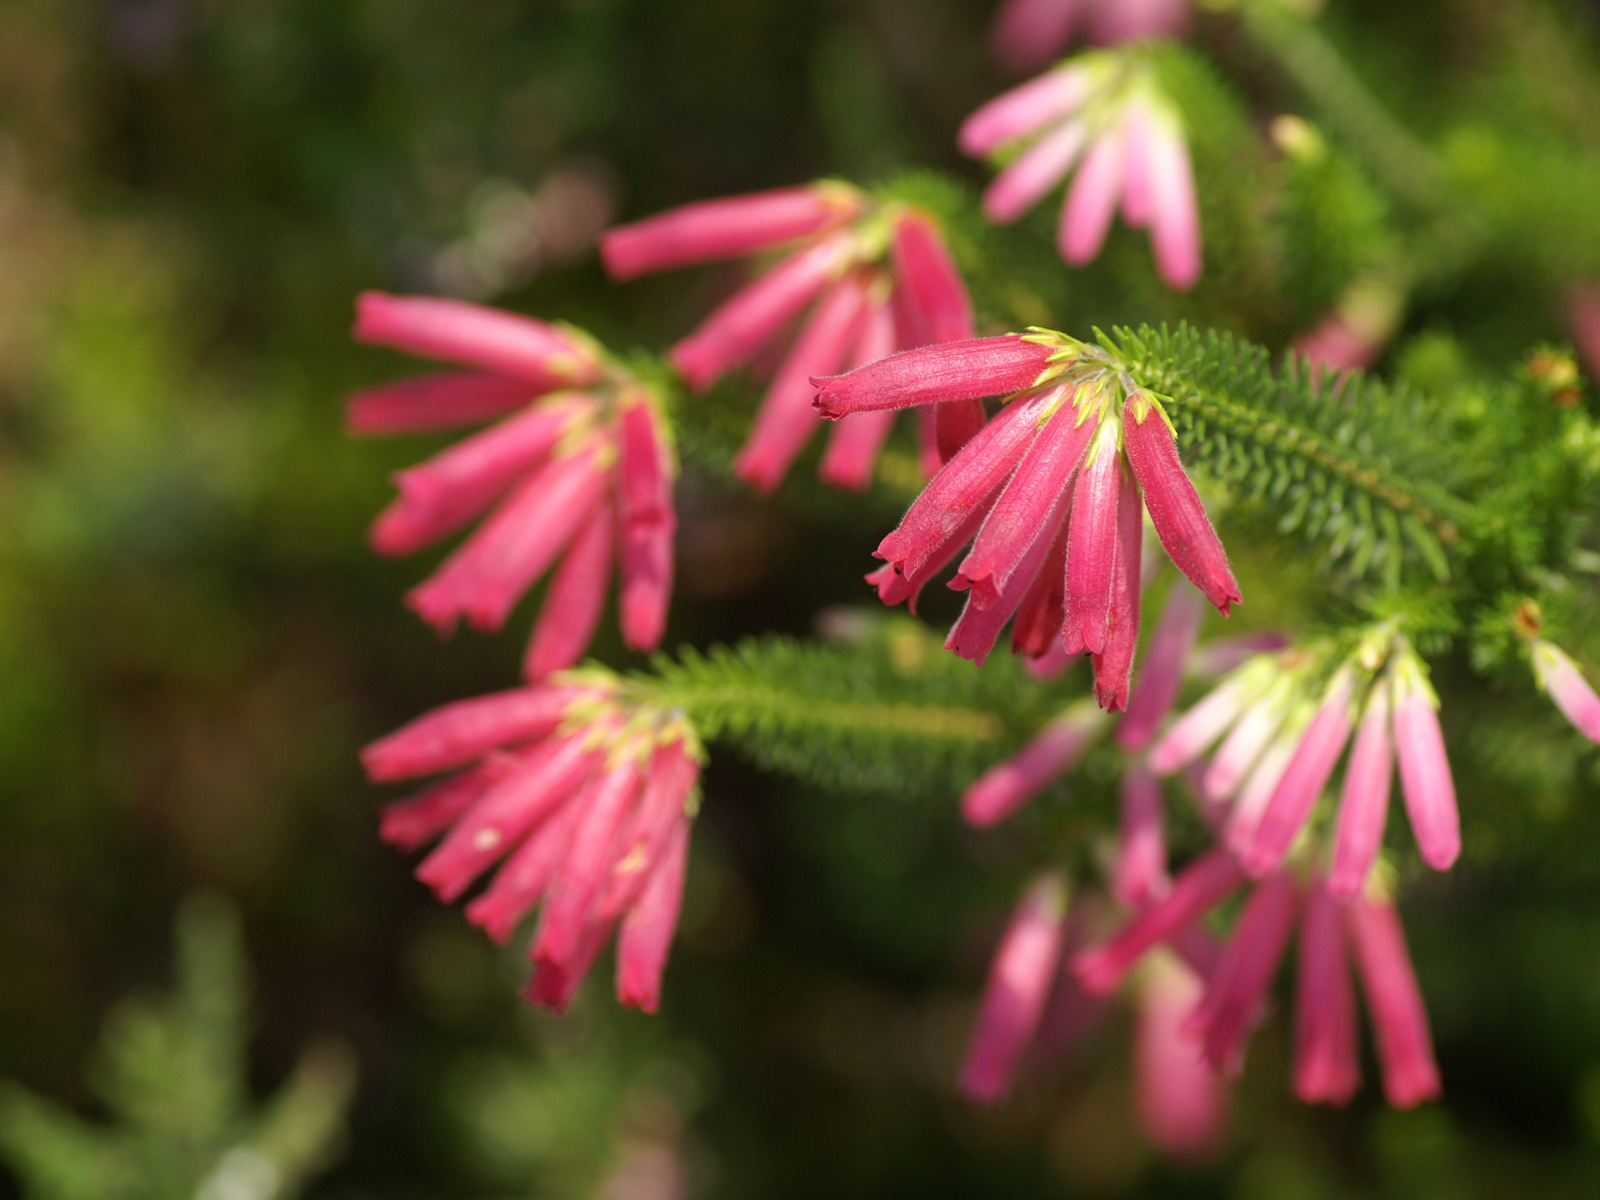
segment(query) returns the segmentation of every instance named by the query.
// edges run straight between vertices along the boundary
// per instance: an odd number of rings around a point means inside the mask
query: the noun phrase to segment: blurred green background
[[[357,770],[357,747],[428,707],[512,682],[517,638],[436,640],[398,602],[423,565],[375,561],[363,541],[392,469],[422,456],[418,442],[353,444],[340,433],[341,394],[411,367],[347,342],[352,296],[362,288],[455,293],[585,325],[614,345],[658,348],[684,331],[726,280],[698,271],[611,288],[590,249],[600,227],[681,202],[836,174],[870,180],[915,163],[983,177],[953,151],[954,125],[1006,82],[984,53],[984,0],[0,0],[0,1075],[95,1122],[145,1120],[135,1146],[192,1133],[214,1102],[178,1068],[185,1032],[211,1031],[196,1075],[271,1102],[308,1046],[329,1038],[303,1120],[325,1125],[308,1194],[327,1198],[1216,1196],[1252,1200],[1600,1195],[1600,803],[1593,759],[1562,745],[1560,787],[1523,796],[1484,867],[1415,893],[1406,915],[1440,1045],[1449,1104],[1408,1115],[1384,1111],[1370,1086],[1348,1113],[1309,1111],[1289,1102],[1284,1014],[1256,1039],[1228,1155],[1198,1175],[1162,1167],[1132,1127],[1122,1024],[996,1114],[972,1111],[951,1085],[989,949],[1020,879],[1031,827],[981,838],[958,828],[953,793],[911,803],[808,791],[716,754],[663,1015],[622,1013],[596,984],[563,1021],[527,1012],[514,996],[523,968],[434,901],[375,836],[376,795]],[[714,478],[687,481],[673,641],[702,644],[768,628],[806,632],[822,605],[853,601],[882,520],[849,522],[847,507],[752,501]],[[1539,104],[1539,42],[1502,43],[1505,9],[1489,0],[1336,3],[1331,27],[1380,92],[1445,127],[1444,105],[1520,78]],[[1423,293],[1407,333],[1471,330],[1487,358],[1564,336],[1557,305],[1514,302],[1528,282],[1494,267]],[[1263,116],[1290,96],[1218,17],[1201,29]],[[101,1026],[122,996],[165,994],[184,960],[195,1009]],[[238,982],[227,907],[202,903],[180,955],[172,926],[183,898],[203,889],[232,898],[254,982]],[[1594,61],[1594,9],[1530,4],[1551,17],[1583,74]],[[9,1161],[55,1154],[8,1091]],[[161,1100],[159,1121],[118,1103],[131,1076]],[[1241,301],[1213,318],[1255,331],[1282,329]],[[352,1068],[361,1073],[343,1138],[330,1134]],[[207,1200],[268,1196],[247,1172]],[[1572,136],[1600,142],[1580,87]],[[127,1195],[192,1195],[172,1181]],[[630,661],[604,629],[600,657]],[[25,1193],[1,1167],[0,1196]]]

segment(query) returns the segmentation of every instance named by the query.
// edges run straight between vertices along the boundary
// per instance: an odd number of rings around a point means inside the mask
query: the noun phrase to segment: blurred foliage
[[[344,1117],[356,1080],[350,1049],[337,1042],[321,1042],[306,1053],[274,1097],[257,1113],[250,1110],[246,1072],[247,979],[237,915],[225,901],[202,895],[185,903],[177,922],[179,975],[177,992],[165,1002],[125,1001],[110,1013],[89,1079],[118,1126],[98,1127],[14,1084],[0,1093],[0,1151],[19,1172],[31,1200],[152,1200],[191,1195],[198,1200],[274,1200],[299,1195],[305,1180],[332,1158],[343,1136]]]
[[[1600,268],[1600,11],[1577,0],[1331,0],[1311,30],[1422,149],[1452,200],[1442,213],[1393,180],[1393,140],[1322,106],[1326,87],[1208,5],[1191,50],[1162,59],[1163,76],[1190,108],[1208,245],[1207,279],[1188,297],[1159,286],[1143,236],[1118,228],[1095,264],[1068,272],[1051,253],[1048,204],[1002,236],[970,218],[983,174],[950,144],[959,119],[1006,84],[984,54],[985,0],[0,0],[0,1059],[8,1092],[4,1194],[189,1197],[207,1177],[258,1196],[261,1160],[311,1165],[335,1128],[349,1066],[299,1054],[311,1029],[348,1041],[364,1065],[344,1157],[307,1194],[340,1198],[761,1196],[1153,1196],[1257,1200],[1596,1195],[1600,1183],[1600,761],[1529,688],[1513,649],[1473,631],[1488,681],[1455,649],[1437,667],[1471,849],[1464,870],[1408,891],[1408,927],[1437,1026],[1449,1104],[1393,1115],[1368,1094],[1342,1114],[1287,1104],[1288,1023],[1279,1012],[1254,1045],[1229,1153],[1210,1170],[1183,1175],[1159,1163],[1134,1131],[1121,1018],[996,1113],[975,1113],[951,1093],[974,992],[1020,873],[1102,829],[1115,801],[1115,761],[1099,755],[1013,827],[977,836],[955,820],[956,773],[983,765],[970,746],[941,759],[905,743],[899,798],[762,773],[759,746],[714,758],[662,1017],[615,1013],[596,987],[560,1025],[521,1013],[512,988],[522,972],[445,913],[378,843],[355,747],[440,701],[505,686],[514,649],[471,634],[439,646],[397,603],[424,564],[374,562],[362,537],[392,471],[424,448],[341,439],[339,394],[398,372],[392,357],[347,345],[350,297],[363,287],[450,292],[584,324],[617,349],[663,347],[738,280],[736,270],[690,271],[609,287],[589,250],[599,228],[680,202],[837,174],[908,195],[952,220],[986,330],[1051,323],[1074,332],[1193,319],[1279,351],[1364,273],[1383,271],[1406,290],[1400,329],[1382,370],[1420,395],[1453,397],[1463,438],[1536,394],[1518,369],[1534,347],[1565,342],[1564,291]],[[690,430],[671,645],[809,633],[820,609],[863,599],[870,552],[906,497],[905,469],[865,498],[827,496],[798,476],[776,501],[750,499],[723,470],[753,393],[738,380],[683,404],[709,416]],[[177,1001],[118,1011],[89,1086],[78,1071],[116,997],[157,986],[172,909],[199,884],[235,896],[258,963],[258,1036],[245,1071],[242,977],[225,917],[187,909]],[[1241,510],[1228,534],[1250,603],[1226,630],[1303,622],[1318,585],[1308,556],[1275,553],[1257,518]],[[1572,587],[1540,596],[1553,629],[1600,666],[1600,621]],[[1009,694],[1015,720],[992,752],[1084,689],[1074,676]],[[977,678],[941,658],[939,689],[970,702],[1015,680],[1000,660]],[[1264,132],[1283,113],[1315,127],[1320,157],[1288,157]],[[856,664],[867,688],[898,686],[881,644]],[[952,599],[931,588],[921,618],[942,629]],[[252,1111],[248,1080],[290,1080]],[[642,665],[603,633],[597,655]],[[1496,480],[1500,493],[1527,497],[1538,481]]]

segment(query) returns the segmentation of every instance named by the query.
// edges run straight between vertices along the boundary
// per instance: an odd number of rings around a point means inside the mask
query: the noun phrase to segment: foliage
[[[187,901],[177,920],[178,987],[165,1001],[125,1000],[108,1018],[90,1081],[116,1123],[112,1128],[89,1123],[55,1103],[9,1084],[0,1101],[0,1150],[22,1176],[29,1197],[38,1200],[159,1200],[182,1195],[204,1200],[270,1200],[298,1195],[305,1181],[335,1157],[356,1079],[351,1052],[339,1042],[321,1042],[307,1051],[273,1097],[257,1109],[250,1103],[246,1059],[248,986],[237,915],[224,900],[203,895]]]

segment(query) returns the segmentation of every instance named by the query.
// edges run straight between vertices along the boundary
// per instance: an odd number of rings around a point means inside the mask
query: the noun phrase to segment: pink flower
[[[1227,1134],[1230,1092],[1227,1080],[1204,1060],[1199,1046],[1184,1030],[1185,1022],[1199,1001],[1204,987],[1204,979],[1174,954],[1154,954],[1137,980],[1135,1001],[1134,1088],[1140,1124],[1152,1144],[1169,1157],[1182,1163],[1199,1164],[1212,1160],[1221,1150]]]
[[[1357,1016],[1345,945],[1344,916],[1334,895],[1321,879],[1314,879],[1307,891],[1301,924],[1296,992],[1296,1041],[1294,1079],[1296,1095],[1304,1102],[1343,1106],[1353,1097],[1360,1084]]]
[[[1082,26],[1089,41],[1102,45],[1138,40],[1181,36],[1186,31],[1190,16],[1190,0],[1005,0],[995,17],[990,39],[997,59],[1008,69],[1021,73],[1039,69],[1064,50],[1073,33]]]
[[[762,491],[774,491],[817,427],[809,378],[867,365],[899,349],[972,337],[974,321],[966,288],[932,219],[898,202],[880,203],[846,184],[829,183],[694,204],[607,232],[601,239],[601,255],[613,278],[626,279],[651,271],[743,257],[781,248],[785,256],[767,272],[725,302],[671,352],[672,361],[692,387],[702,391],[725,374],[782,345],[791,324],[800,323],[769,386],[752,432],[735,461],[736,473]],[[887,416],[861,416],[835,429],[821,470],[822,478],[843,487],[864,488],[891,421]],[[942,405],[926,427],[927,453],[935,468],[962,446],[985,421],[981,401],[974,397]]]
[[[1118,725],[1116,740],[1124,750],[1136,753],[1149,746],[1160,724],[1170,712],[1182,683],[1185,670],[1197,639],[1204,610],[1202,597],[1190,586],[1180,580],[1173,588],[1152,642],[1151,650],[1131,695],[1125,715]]]
[[[1113,872],[1113,894],[1124,905],[1137,909],[1156,902],[1168,891],[1171,882],[1167,870],[1164,802],[1158,780],[1142,766],[1130,766],[1123,772],[1118,845]]]
[[[1459,818],[1453,782],[1436,710],[1438,703],[1420,662],[1409,655],[1400,662],[1394,677],[1394,703],[1393,732],[1405,805],[1423,862],[1438,871],[1448,870],[1460,854],[1461,844]]]
[[[547,572],[552,579],[523,664],[530,680],[576,664],[597,628],[615,563],[621,578],[621,622],[625,641],[635,649],[654,649],[662,638],[672,579],[674,461],[668,431],[652,392],[605,359],[596,346],[573,331],[457,302],[368,293],[359,300],[356,338],[520,374],[438,377],[360,393],[350,401],[349,424],[361,432],[401,432],[500,417],[497,423],[394,478],[400,495],[373,524],[372,544],[383,555],[410,554],[483,518],[478,527],[406,601],[442,633],[464,618],[479,629],[499,630],[521,597]]]
[[[1017,220],[1077,168],[1062,209],[1057,245],[1064,260],[1078,266],[1098,256],[1119,206],[1129,227],[1148,229],[1159,273],[1170,287],[1184,291],[1196,284],[1202,269],[1201,236],[1193,173],[1181,119],[1146,70],[1129,69],[1123,55],[1088,53],[990,102],[970,116],[957,137],[962,151],[977,158],[1001,152],[1011,156],[984,196],[985,213],[998,224]]]
[[[996,824],[1015,812],[1080,760],[1100,731],[1104,719],[1096,709],[1080,707],[1071,710],[1048,725],[1017,754],[991,768],[967,789],[962,799],[962,814],[971,825],[986,827]]]
[[[1281,870],[1254,887],[1216,966],[1209,977],[1204,995],[1185,1027],[1199,1038],[1206,1061],[1215,1069],[1231,1076],[1239,1075],[1248,1039],[1265,1011],[1268,992],[1292,931],[1299,898],[1293,874]]]
[[[1391,792],[1393,773],[1393,742],[1390,724],[1390,688],[1383,682],[1372,688],[1345,774],[1334,841],[1334,859],[1326,889],[1340,901],[1350,900],[1364,888],[1380,850]]]
[[[1137,912],[1118,934],[1103,945],[1076,955],[1071,968],[1081,984],[1090,995],[1110,995],[1149,950],[1189,927],[1237,889],[1245,879],[1229,852],[1215,849],[1195,860],[1174,878],[1166,894],[1154,904]]]
[[[1373,1023],[1386,1099],[1395,1107],[1408,1108],[1441,1095],[1441,1085],[1424,1006],[1394,905],[1389,897],[1370,891],[1345,907],[1346,927],[1351,941]]]
[[[1068,892],[1064,875],[1054,871],[1035,880],[1017,908],[993,960],[977,1020],[961,1075],[961,1090],[977,1101],[994,1104],[1005,1096],[1022,1055],[1037,1029],[1059,965]]]
[[[1093,658],[1097,699],[1107,709],[1125,708],[1138,632],[1142,516],[1146,510],[1172,560],[1224,614],[1241,598],[1225,553],[1179,460],[1172,430],[1155,397],[1136,390],[1125,396],[1103,352],[1048,332],[936,345],[899,354],[842,376],[820,380],[816,407],[828,417],[994,395],[1008,395],[1008,405],[939,472],[876,551],[890,566],[870,577],[888,604],[912,598],[970,542],[950,587],[970,592],[966,607],[945,644],[962,656],[983,662],[1013,615],[1016,650],[1037,659],[1056,641],[1068,655],[1086,650]]]
[[[1403,291],[1387,278],[1373,277],[1359,280],[1342,295],[1336,308],[1325,316],[1314,329],[1294,340],[1294,351],[1315,369],[1342,371],[1368,369],[1379,358],[1396,331],[1403,315],[1405,297]]]
[[[1548,641],[1536,640],[1532,646],[1531,657],[1537,679],[1563,714],[1579,732],[1592,741],[1600,744],[1600,698],[1569,656]]]
[[[680,902],[700,757],[698,741],[680,716],[625,697],[614,677],[589,671],[560,675],[549,683],[448,706],[419,719],[367,749],[362,757],[373,780],[412,778],[455,768],[458,773],[384,812],[383,837],[406,851],[440,838],[416,872],[446,903],[460,897],[480,875],[499,864],[488,886],[467,907],[467,917],[503,945],[524,916],[543,903],[530,955],[536,964],[527,997],[554,1009],[564,1009],[603,944],[618,927],[617,993],[621,1002],[654,1012]]]

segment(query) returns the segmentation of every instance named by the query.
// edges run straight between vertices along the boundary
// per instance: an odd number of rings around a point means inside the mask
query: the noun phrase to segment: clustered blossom
[[[1063,64],[984,105],[967,119],[959,133],[959,147],[971,157],[1003,156],[1006,164],[982,197],[985,214],[999,224],[1017,220],[1075,171],[1063,205],[1057,239],[1060,255],[1070,264],[1081,265],[1097,257],[1119,208],[1127,226],[1148,230],[1158,270],[1168,286],[1185,291],[1198,281],[1202,268],[1201,232],[1193,174],[1182,119],[1147,71],[1119,53],[1094,51]]]
[[[701,758],[698,739],[681,714],[629,698],[610,674],[587,670],[557,674],[543,684],[446,705],[366,748],[362,760],[372,781],[388,782],[453,772],[418,795],[388,806],[380,825],[383,839],[408,852],[438,839],[415,873],[449,904],[498,863],[492,879],[466,909],[467,917],[503,945],[533,908],[543,905],[529,953],[535,968],[525,995],[536,1004],[563,1010],[614,930],[617,935],[616,995],[621,1002],[653,1013],[679,911]]]
[[[991,37],[995,54],[1004,66],[1019,73],[1038,70],[1063,51],[1074,33],[1081,28],[1087,40],[1101,46],[1146,39],[1179,37],[1187,30],[1191,15],[1190,0],[1004,0],[995,16]]]
[[[1204,800],[1226,810],[1224,841],[1252,877],[1264,878],[1279,868],[1306,827],[1354,734],[1338,803],[1329,886],[1336,896],[1348,900],[1365,888],[1381,847],[1396,761],[1407,811],[1424,862],[1437,871],[1447,870],[1460,854],[1461,838],[1454,787],[1437,716],[1438,703],[1423,664],[1404,639],[1381,627],[1347,659],[1327,647],[1299,648],[1249,659],[1171,726],[1151,750],[1149,762],[1156,774],[1170,774],[1190,765],[1220,742],[1198,779]]]
[[[1047,872],[1034,880],[1016,908],[993,958],[959,1082],[964,1094],[989,1105],[1005,1097],[1026,1055],[1048,1058],[1053,1044],[1068,1042],[1098,1015],[1101,1004],[1083,992],[1066,966],[1088,932],[1093,902],[1068,904],[1068,885],[1062,872]],[[1156,954],[1135,981],[1133,1001],[1136,1011],[1134,1052],[1136,1112],[1150,1141],[1170,1157],[1187,1161],[1205,1160],[1218,1151],[1226,1134],[1229,1103],[1228,1082],[1201,1058],[1198,1047],[1182,1034],[1182,1024],[1200,993],[1202,976],[1215,950],[1199,933],[1183,940],[1183,957]]]
[[[620,620],[625,641],[636,650],[655,649],[664,630],[673,574],[672,544],[676,523],[672,492],[677,467],[656,396],[576,330],[453,300],[368,293],[358,299],[355,338],[466,366],[470,372],[426,376],[363,391],[349,401],[348,426],[361,435],[418,432],[495,420],[495,424],[395,477],[399,495],[373,525],[371,543],[383,555],[414,553],[483,517],[481,524],[406,600],[409,606],[443,633],[463,618],[484,631],[501,629],[519,599],[548,571],[555,569],[525,657],[525,676],[534,680],[578,662],[599,623],[614,566],[620,575]]]
[[[1180,461],[1173,428],[1157,396],[1136,386],[1107,353],[1047,330],[910,350],[838,377],[818,380],[817,408],[826,417],[1004,395],[1006,405],[933,479],[875,553],[889,564],[869,577],[887,604],[911,600],[971,542],[950,586],[969,595],[945,645],[962,656],[982,663],[1013,616],[1012,650],[1032,660],[1046,658],[1058,643],[1066,654],[1090,654],[1099,704],[1115,711],[1126,707],[1139,626],[1141,555],[1145,512],[1172,561],[1223,615],[1242,598],[1220,542]]]
[[[613,279],[630,279],[650,272],[782,250],[779,262],[727,300],[670,351],[670,359],[693,390],[702,391],[724,375],[786,345],[750,435],[734,462],[738,476],[765,492],[776,489],[816,428],[810,379],[877,361],[897,350],[973,337],[973,314],[967,291],[934,219],[900,202],[882,203],[846,183],[824,183],[693,204],[606,232],[599,243],[603,260]],[[893,419],[892,414],[873,412],[835,428],[819,471],[823,479],[842,488],[865,488]],[[923,424],[924,456],[930,474],[983,424],[982,405],[965,401],[944,405]],[[799,331],[788,341],[788,330],[799,320]]]
[[[1241,1071],[1248,1038],[1267,1010],[1270,986],[1298,921],[1300,930],[1294,1083],[1297,1096],[1309,1103],[1345,1104],[1360,1084],[1358,1017],[1347,970],[1353,955],[1372,1021],[1386,1099],[1395,1107],[1410,1107],[1440,1095],[1440,1080],[1423,1003],[1391,896],[1375,882],[1353,898],[1337,899],[1322,876],[1285,865],[1254,884],[1223,950],[1206,972],[1203,993],[1182,1022],[1182,1036],[1198,1048],[1210,1067],[1231,1077]],[[1201,919],[1243,885],[1247,878],[1229,850],[1220,846],[1196,860],[1176,876],[1165,896],[1138,912],[1106,942],[1075,955],[1071,967],[1081,986],[1091,995],[1110,995],[1154,947],[1186,938]]]

